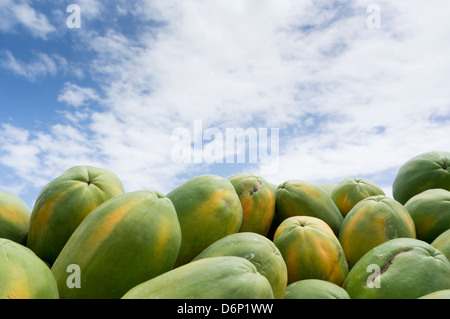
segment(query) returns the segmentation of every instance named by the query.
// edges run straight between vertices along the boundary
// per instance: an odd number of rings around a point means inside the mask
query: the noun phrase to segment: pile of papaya
[[[300,179],[292,179],[276,185],[262,177],[247,173],[240,173],[232,176],[202,175],[186,180],[166,194],[153,190],[125,192],[121,179],[110,170],[89,166],[77,166],[70,168],[42,188],[31,210],[18,195],[0,191],[0,298],[5,299],[419,299],[450,299],[450,152],[432,151],[413,157],[400,166],[392,184],[392,197],[386,195],[380,187],[366,178],[349,177],[337,183],[316,184]]]

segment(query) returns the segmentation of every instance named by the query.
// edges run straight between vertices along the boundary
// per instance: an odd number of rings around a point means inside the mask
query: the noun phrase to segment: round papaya
[[[0,191],[0,238],[9,239],[20,244],[24,245],[26,244],[29,228],[31,210],[21,198],[8,192]]]
[[[83,220],[68,241],[57,258],[51,269],[56,279],[61,299],[117,299],[130,289],[138,284],[157,276],[172,269],[178,254],[181,243],[181,231],[174,206],[168,198],[158,192],[144,190],[123,194],[109,200],[100,205]],[[77,270],[72,270],[71,265],[76,265]],[[72,288],[79,282],[80,287]]]
[[[346,291],[341,287],[331,282],[325,280],[313,279],[307,279],[303,280],[297,281],[287,286],[285,294],[283,299],[350,299],[350,297]]]
[[[323,220],[309,216],[294,216],[286,219],[280,224],[275,233],[273,242],[281,253],[285,261],[288,272],[288,284],[305,279],[317,279],[326,280],[341,286],[348,272],[348,266],[343,249],[333,231]]]
[[[260,274],[253,263],[244,258],[233,256],[223,256],[221,257],[212,257],[196,260],[174,269],[150,280],[144,282],[129,290],[121,299],[273,299],[273,294],[271,286],[266,277]]]
[[[260,234],[249,232],[240,232],[232,234],[220,239],[209,246],[198,255],[193,261],[205,258],[224,256],[233,256],[242,257],[250,261],[257,269],[259,273],[266,277],[271,285],[275,299],[282,299],[287,285],[287,267],[281,254],[273,242]]]
[[[232,175],[229,179],[235,189],[241,203],[243,215],[242,223],[239,232],[252,232],[260,234],[264,236],[268,234],[275,212],[275,193],[270,185],[264,178],[250,174],[241,173],[243,174]]]
[[[192,178],[170,192],[167,196],[174,204],[180,224],[182,233],[182,242],[178,258],[175,265],[177,267],[189,262],[199,254],[204,249],[216,241],[230,234],[238,232],[241,226],[243,217],[242,208],[239,198],[232,184],[228,179],[214,175],[203,175]]]
[[[418,155],[405,162],[400,168],[394,180],[392,189],[394,198],[402,204],[404,204],[412,197],[426,190],[436,188],[441,188],[450,191],[450,152],[438,151],[432,151]]]
[[[336,235],[339,234],[339,230],[343,219],[343,217],[339,210],[329,195],[322,187],[305,181],[297,180],[293,180],[282,183],[278,187],[276,193],[276,213],[280,221],[293,216],[312,216],[323,220],[328,224]]]
[[[450,229],[450,191],[442,189],[429,189],[414,196],[406,202],[405,206],[415,223],[417,234],[417,238],[430,243],[442,233],[448,229]]]
[[[352,208],[360,201],[368,197],[372,196],[381,195],[385,195],[384,191],[371,181],[367,179],[363,178],[348,178],[343,180],[336,186],[331,195],[332,199],[344,217],[345,217]]]
[[[419,299],[450,299],[450,289],[446,289],[444,290],[436,291],[418,298]]]
[[[372,196],[362,200],[355,205],[346,216],[342,224],[338,238],[344,250],[347,261],[350,268],[366,253],[374,247],[386,241],[399,237],[416,238],[414,222],[405,207],[392,198],[381,195],[376,196]]]
[[[25,246],[8,239],[0,238],[0,299],[58,299],[59,297],[56,281],[50,269],[35,253]]]
[[[440,251],[450,260],[450,229],[448,229],[448,230],[439,235],[431,244],[432,246]]]
[[[342,286],[348,293],[352,299],[414,299],[439,290],[450,289],[450,263],[443,253],[421,240],[410,238],[397,238],[385,242],[373,248],[360,259],[349,272]]]
[[[69,238],[84,218],[98,206],[109,199],[124,193],[122,184],[118,177],[110,171],[105,169],[88,166],[77,166],[69,169],[61,175],[48,183],[40,192],[31,213],[30,222],[30,228],[26,245],[31,249],[42,259],[51,265],[55,260],[63,247]]]

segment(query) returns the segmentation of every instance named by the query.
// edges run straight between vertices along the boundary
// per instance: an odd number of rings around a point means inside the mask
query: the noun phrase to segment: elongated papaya
[[[214,175],[203,175],[192,178],[173,190],[166,196],[172,201],[177,213],[182,233],[182,242],[178,258],[175,265],[177,267],[189,262],[199,254],[204,249],[217,240],[230,234],[238,232],[241,226],[243,217],[242,208],[239,198],[232,184],[228,179]]]
[[[72,235],[51,268],[56,279],[61,299],[118,299],[133,286],[157,276],[172,269],[176,260],[181,243],[181,230],[174,207],[170,200],[160,193],[153,191],[142,190],[124,194],[116,197],[100,205],[84,219]],[[77,265],[80,287],[75,288],[67,286],[67,281],[73,280],[76,284],[75,271],[71,274],[68,270],[70,265]]]
[[[273,294],[271,286],[266,277],[260,274],[252,263],[245,258],[233,256],[225,256],[223,257],[212,257],[196,260],[165,273],[157,277],[147,281],[129,290],[121,299],[273,299]]]

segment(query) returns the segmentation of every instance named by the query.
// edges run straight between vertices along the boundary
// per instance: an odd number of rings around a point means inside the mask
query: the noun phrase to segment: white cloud
[[[72,83],[66,82],[64,86],[62,93],[58,97],[58,102],[63,102],[67,104],[75,107],[79,107],[86,104],[90,101],[94,101],[99,99],[99,98],[95,90],[91,88],[84,88]]]
[[[26,78],[31,81],[35,81],[39,78],[49,76],[55,76],[58,72],[67,70],[68,64],[65,58],[57,54],[49,54],[41,52],[34,53],[34,59],[28,63],[16,59],[12,53],[8,50],[4,50],[3,52],[0,52],[0,67],[6,69],[15,74]]]
[[[86,31],[83,45],[94,55],[88,69],[102,89],[102,93],[68,82],[59,96],[59,100],[78,109],[66,111],[65,116],[73,125],[53,125],[49,134],[28,132],[28,137],[10,142],[32,155],[21,171],[17,164],[7,161],[9,154],[17,154],[19,150],[2,147],[4,164],[12,168],[23,178],[32,179],[36,166],[42,178],[51,176],[65,166],[88,162],[108,167],[123,179],[127,189],[150,188],[167,192],[187,175],[207,172],[209,167],[175,163],[171,160],[172,134],[176,127],[191,129],[195,120],[202,120],[205,127],[230,128],[280,128],[280,152],[279,171],[267,177],[275,184],[288,179],[305,179],[313,182],[338,181],[346,177],[371,176],[379,180],[386,192],[390,193],[392,176],[384,177],[385,171],[393,172],[405,161],[416,154],[433,149],[448,148],[450,93],[450,44],[442,39],[450,39],[450,27],[445,15],[450,9],[450,4],[439,0],[439,6],[427,6],[419,1],[395,3],[380,0],[382,29],[369,29],[366,25],[368,0],[352,3],[341,1],[333,6],[324,1],[163,1],[137,1],[134,14],[167,22],[168,24],[129,38],[114,29],[102,34]],[[21,75],[27,74],[25,66],[7,55],[10,69]],[[85,112],[78,107],[94,101],[101,107]],[[245,168],[257,172],[259,167]],[[6,127],[2,132],[10,131],[12,127]],[[29,65],[28,70],[38,69]]]
[[[39,38],[46,39],[48,35],[56,31],[56,28],[51,24],[43,13],[38,12],[30,6],[29,1],[0,0],[0,31],[7,32],[17,32],[15,28],[18,25],[22,26],[30,32],[34,36]]]

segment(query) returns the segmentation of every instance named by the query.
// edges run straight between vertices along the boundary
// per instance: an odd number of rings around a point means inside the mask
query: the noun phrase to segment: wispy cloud
[[[28,31],[34,36],[39,38],[46,39],[48,35],[56,31],[56,28],[50,23],[45,14],[37,11],[30,5],[30,1],[18,0],[19,1],[5,0],[0,0],[0,31],[17,33],[16,27],[17,25],[21,26]]]
[[[60,71],[66,71],[68,67],[67,59],[57,54],[49,54],[41,52],[36,52],[33,58],[30,62],[26,62],[16,59],[12,53],[8,50],[0,51],[0,67],[9,71],[16,75],[24,77],[31,81],[35,81],[39,78],[50,76],[55,76]]]
[[[450,43],[442,40],[450,38],[450,26],[445,16],[450,7],[446,1],[439,1],[439,7],[423,5],[420,1],[396,3],[381,0],[382,28],[370,30],[366,25],[368,1],[351,2],[329,1],[164,1],[137,1],[134,7],[121,3],[121,14],[139,15],[139,21],[145,18],[165,22],[157,26],[150,24],[133,37],[127,37],[118,30],[110,29],[104,32],[85,31],[80,38],[92,60],[86,62],[86,68],[99,85],[96,89],[70,82],[55,96],[71,107],[64,112],[71,125],[52,124],[49,133],[33,132],[9,126],[0,129],[2,164],[36,185],[64,167],[89,162],[110,168],[123,178],[126,189],[153,188],[165,193],[188,176],[209,171],[215,166],[174,163],[171,159],[173,131],[178,127],[191,128],[195,120],[202,120],[205,126],[220,128],[253,127],[280,128],[280,147],[279,170],[267,178],[275,183],[296,178],[317,182],[338,181],[346,177],[371,176],[389,193],[394,171],[407,159],[423,151],[448,147],[450,95]],[[23,64],[6,51],[2,65],[19,75],[34,74],[31,78],[57,72],[59,63],[52,64],[41,53],[34,62]],[[27,163],[20,165],[8,160],[21,152],[29,152]],[[247,165],[237,168],[260,173],[258,165]],[[18,130],[22,139],[16,139],[13,130]],[[82,107],[95,104],[89,111]]]

